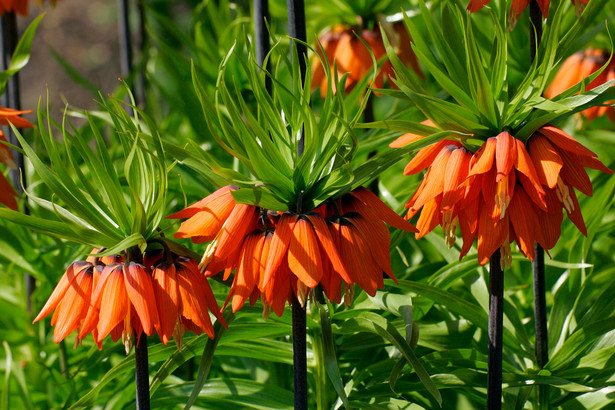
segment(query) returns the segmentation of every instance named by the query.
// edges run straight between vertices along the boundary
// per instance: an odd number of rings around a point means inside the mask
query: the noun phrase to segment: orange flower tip
[[[481,9],[491,1],[489,0],[470,0],[470,1],[466,9],[468,12],[473,13],[478,11]]]

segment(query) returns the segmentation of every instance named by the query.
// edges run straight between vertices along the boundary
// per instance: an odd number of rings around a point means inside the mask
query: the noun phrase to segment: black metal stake
[[[307,366],[306,329],[306,311],[299,302],[296,296],[293,296],[292,311],[293,350],[294,389],[294,410],[307,410]]]
[[[489,303],[488,336],[489,341],[488,352],[488,372],[487,395],[487,409],[492,410],[497,410],[501,409],[502,403],[502,355],[503,339],[502,335],[503,331],[503,271],[500,264],[501,256],[499,248],[490,258],[489,269],[489,289],[490,299]]]
[[[150,408],[149,372],[147,336],[143,333],[142,333],[136,344],[135,351],[135,369],[136,391],[136,410],[149,410]]]
[[[1,46],[2,62],[2,71],[7,70],[19,39],[16,14],[13,12],[7,12],[0,19],[2,37]],[[21,108],[19,73],[16,73],[8,79],[6,86],[5,93],[2,98],[2,105],[6,107],[18,110]],[[14,187],[17,194],[21,196],[26,185],[26,180],[20,181],[20,173],[24,168],[24,159],[22,154],[18,151],[12,150],[13,159],[16,165],[16,170],[10,170],[10,176]],[[31,296],[35,288],[36,284],[34,277],[26,273],[24,276],[26,291],[27,306],[28,312],[32,313],[32,305]],[[16,146],[20,146],[18,140],[9,126],[5,132],[8,142]],[[24,214],[30,214],[26,203],[24,203],[23,210]]]

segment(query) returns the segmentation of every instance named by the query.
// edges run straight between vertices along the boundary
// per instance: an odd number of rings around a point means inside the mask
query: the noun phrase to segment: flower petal
[[[285,213],[280,218],[273,235],[267,260],[267,267],[265,271],[263,282],[267,284],[286,256],[293,232],[297,216],[289,213]]]
[[[157,330],[161,340],[166,345],[173,335],[174,330],[178,320],[178,315],[180,304],[179,293],[175,266],[172,264],[166,264],[153,268],[152,281],[153,287],[159,319],[159,325]]]
[[[360,200],[364,204],[359,208],[358,212],[368,219],[379,219],[396,228],[409,232],[416,232],[416,228],[400,216],[390,208],[376,195],[364,187],[360,187],[350,192],[351,195]]]
[[[144,332],[148,335],[152,335],[156,328],[160,327],[154,292],[152,279],[150,274],[143,265],[133,262],[124,264],[123,270],[127,294],[140,320]]]
[[[542,184],[546,185],[550,188],[554,188],[556,186],[563,163],[562,159],[555,149],[543,135],[539,133],[535,133],[529,140],[529,153],[535,167],[539,179]]]
[[[289,246],[288,253],[288,264],[290,269],[297,277],[302,282],[309,288],[315,287],[322,277],[322,273],[320,255],[318,243],[314,230],[310,222],[305,217],[298,217],[294,227]]]

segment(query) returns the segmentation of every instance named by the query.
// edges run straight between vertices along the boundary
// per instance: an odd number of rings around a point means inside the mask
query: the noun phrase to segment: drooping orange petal
[[[577,155],[592,157],[596,157],[595,153],[585,147],[564,131],[559,128],[549,124],[548,124],[537,130],[548,139],[552,143],[563,150],[571,152]]]
[[[535,133],[529,140],[529,153],[535,167],[539,179],[542,184],[546,185],[550,188],[554,188],[556,186],[563,163],[562,159],[550,142],[540,133]]]
[[[259,266],[259,271],[258,275],[259,279],[258,283],[258,287],[261,292],[265,292],[265,289],[267,285],[265,281],[265,273],[269,256],[271,243],[273,236],[273,232],[265,232],[263,246],[262,248]]]
[[[389,148],[400,148],[425,137],[417,134],[410,133],[406,133],[396,139],[396,140],[389,144]],[[421,124],[433,127],[435,127],[435,125],[430,119],[423,121],[422,120]],[[404,27],[404,33],[406,31]]]
[[[613,174],[613,170],[612,170],[607,167],[597,158],[583,157],[579,157],[578,160],[581,165],[585,168],[590,168],[602,171],[609,174]]]
[[[326,259],[331,263],[334,270],[346,283],[352,283],[349,274],[348,274],[339,254],[338,250],[334,242],[329,229],[325,220],[318,216],[314,215],[307,215],[307,217],[313,226],[323,251],[323,255],[326,255]]]
[[[434,144],[423,148],[419,150],[406,166],[404,169],[404,175],[413,175],[423,170],[432,164],[442,149],[448,145],[455,145],[460,146],[459,142],[445,139]]]
[[[585,170],[578,160],[577,156],[568,152],[563,150],[558,151],[564,162],[561,172],[561,178],[568,184],[576,188],[587,196],[592,196],[593,192],[593,186]]]
[[[575,225],[584,236],[587,236],[587,231],[581,211],[579,203],[573,188],[570,186],[568,186],[569,191],[569,195],[572,200],[574,208],[571,213],[566,210],[568,217]]]
[[[182,269],[182,274],[189,280],[187,281],[196,285],[192,285],[195,288],[201,287],[203,295],[209,310],[216,318],[220,322],[227,328],[227,325],[218,305],[217,301],[208,282],[204,279],[199,270],[197,261],[184,257],[180,257],[176,259],[176,261]]]
[[[87,334],[91,333],[100,350],[102,347],[101,342],[98,342],[98,333],[97,326],[99,319],[99,315],[101,299],[101,293],[98,286],[101,281],[102,273],[107,267],[96,265],[93,269],[93,273],[92,294],[90,300],[90,305],[84,320],[83,321],[78,335],[79,339],[84,339]]]
[[[290,270],[286,261],[283,261],[276,270],[271,280],[267,285],[266,290],[266,300],[271,306],[275,314],[281,317],[283,313],[285,305],[292,295],[291,278],[296,278]]]
[[[291,240],[297,216],[285,212],[280,218],[279,222],[276,226],[271,242],[268,259],[263,281],[266,284],[285,258]]]
[[[442,211],[444,212],[450,209],[458,202],[463,199],[466,188],[462,183],[466,178],[469,172],[469,166],[471,159],[471,154],[464,148],[458,148],[460,149],[453,150],[447,164],[444,179],[443,194],[441,206]]]
[[[488,138],[478,151],[475,153],[471,162],[471,169],[468,177],[470,177],[488,172],[493,166],[495,157],[497,141],[496,138]]]
[[[572,55],[566,59],[553,79],[551,83],[544,93],[545,97],[551,99],[579,82],[582,78],[580,74],[580,68],[583,57],[583,52],[579,52]]]
[[[33,323],[43,318],[53,311],[64,297],[67,291],[71,286],[74,280],[85,270],[93,266],[89,263],[84,261],[77,261],[69,266],[43,308],[36,318],[34,319]]]
[[[397,282],[395,277],[391,268],[390,247],[390,234],[386,226],[380,221],[367,219],[360,215],[351,217],[347,217],[356,228],[358,232],[362,235],[365,242],[371,244],[370,249],[372,257],[377,266],[390,277]]]
[[[517,146],[517,157],[514,164],[515,168],[519,173],[519,179],[524,187],[526,192],[535,203],[544,210],[546,210],[546,205],[544,197],[545,193],[542,187],[537,173],[532,160],[524,145],[521,141],[516,139],[515,142]]]
[[[537,0],[537,2],[539,6],[542,13],[544,19],[546,19],[548,17],[550,2],[550,0]]]
[[[534,228],[537,224],[536,215],[530,199],[521,186],[517,185],[509,207],[510,216],[510,220],[513,226],[519,248],[526,257],[533,261],[535,256],[534,245],[535,237],[534,232]]]
[[[196,326],[205,331],[210,338],[214,338],[213,326],[205,305],[203,290],[201,283],[203,279],[198,277],[196,273],[190,269],[178,269],[177,274],[178,287],[181,301],[181,315],[193,322]]]
[[[233,188],[230,184],[217,190],[201,200],[174,214],[167,216],[166,219],[178,219],[189,218],[195,215],[199,212],[207,210],[212,213],[218,210],[226,207],[228,201],[232,201],[234,206],[234,201],[230,192]]]
[[[417,141],[423,138],[424,138],[424,136],[416,134],[411,133],[407,133],[402,135],[392,142],[389,145],[390,148],[399,148],[407,145]]]
[[[290,269],[297,277],[302,282],[309,288],[315,287],[322,277],[322,273],[320,255],[317,239],[311,224],[306,218],[298,217],[294,227],[289,246],[288,253],[288,264]]]
[[[496,182],[510,173],[517,158],[516,139],[505,130],[496,137],[496,149],[495,154],[497,174],[496,178]]]
[[[262,253],[263,242],[260,240],[265,237],[259,233],[252,233],[246,237],[243,246],[240,260],[232,287],[231,291],[232,295],[232,311],[235,312],[241,308],[247,299],[252,293],[257,284],[260,265],[260,260]]]
[[[416,239],[420,239],[430,232],[437,226],[441,224],[442,220],[442,215],[440,211],[441,197],[443,196],[438,195],[424,205],[419,218],[417,222],[417,227],[419,231],[415,235]]]
[[[428,202],[437,196],[442,194],[444,187],[444,181],[447,164],[451,154],[451,151],[445,146],[440,152],[429,169],[425,177],[425,184],[423,189],[412,206],[412,208],[416,210],[421,208]]]
[[[228,219],[224,225],[222,233],[220,237],[218,246],[215,251],[215,257],[224,260],[228,260],[235,251],[239,251],[242,242],[248,233],[254,230],[258,223],[258,212],[255,206],[244,204],[236,205]]]
[[[536,241],[545,249],[550,249],[554,247],[558,240],[561,234],[561,226],[563,219],[562,204],[557,197],[555,189],[547,189],[545,198],[547,206],[548,212],[538,212],[538,223],[536,231]]]
[[[96,297],[98,292],[100,295],[100,304],[99,319],[97,328],[98,332],[98,342],[101,342],[114,328],[119,325],[123,326],[123,323],[130,311],[130,301],[127,292],[123,273],[122,272],[122,265],[119,264],[111,267],[108,271],[103,274],[94,295]]]
[[[478,226],[478,215],[480,202],[478,198],[477,198],[467,206],[463,207],[458,214],[460,231],[462,235],[463,243],[460,253],[459,260],[461,260],[469,251],[475,239]]]
[[[488,262],[493,253],[503,244],[507,237],[509,220],[507,215],[504,219],[494,222],[490,215],[489,210],[483,205],[480,210],[479,222],[477,235],[478,239],[477,246],[479,264],[484,265]]]
[[[18,209],[18,205],[16,200],[17,194],[11,185],[0,171],[0,204],[4,204],[9,208],[16,210]]]
[[[370,296],[374,296],[377,290],[378,286],[382,281],[382,271],[375,266],[372,260],[368,245],[350,222],[342,220],[339,226],[339,247],[341,256],[348,271],[352,276],[353,282],[357,284]]]
[[[54,315],[57,314],[57,319],[54,330],[54,342],[58,343],[62,340],[78,327],[86,315],[90,302],[92,291],[92,284],[93,278],[92,273],[82,270],[79,273],[76,279],[72,282],[58,306]]]
[[[152,335],[156,328],[160,327],[154,292],[152,278],[143,265],[133,262],[124,264],[123,270],[126,290],[131,303],[140,320],[144,332],[148,335]]]
[[[172,338],[174,330],[178,320],[178,315],[180,304],[179,293],[175,267],[172,263],[158,266],[153,269],[152,277],[153,287],[159,318],[159,326],[157,330],[161,340],[165,345]]]
[[[416,232],[416,228],[409,223],[391,209],[377,196],[366,188],[362,187],[352,190],[350,194],[361,201],[364,205],[360,207],[360,213],[367,218],[379,219],[396,228],[409,232]]]
[[[491,1],[492,0],[470,0],[470,1],[467,7],[467,11],[472,13],[476,12],[481,9]]]
[[[22,111],[4,107],[0,107],[0,124],[3,125],[8,126],[10,121],[16,128],[31,128],[35,126],[25,119],[18,116],[24,114],[32,113],[32,110],[26,110]],[[18,3],[26,3],[24,2],[15,2]]]

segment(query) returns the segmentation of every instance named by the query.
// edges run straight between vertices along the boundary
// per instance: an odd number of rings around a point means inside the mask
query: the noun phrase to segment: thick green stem
[[[502,335],[503,331],[503,271],[500,264],[501,256],[499,248],[491,257],[489,267],[489,289],[490,299],[489,303],[488,334],[489,343],[488,350],[488,372],[487,395],[487,409],[492,410],[497,410],[501,409],[502,403],[502,355],[503,339]]]

